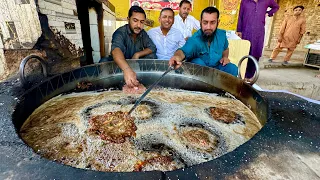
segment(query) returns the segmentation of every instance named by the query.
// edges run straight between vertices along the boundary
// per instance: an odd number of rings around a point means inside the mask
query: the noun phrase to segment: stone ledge
[[[40,8],[40,11],[42,14],[55,16],[56,14],[56,12],[54,11],[42,8]]]
[[[320,100],[320,87],[319,83],[315,82],[293,82],[295,81],[290,82],[268,81],[260,81],[256,84],[263,89],[270,90],[286,90],[291,92],[297,94],[313,99],[318,100]]]
[[[64,8],[63,8],[62,11],[63,14],[74,16],[73,13],[74,15],[73,10],[68,9]]]
[[[61,0],[44,0],[44,1],[58,5],[62,6],[61,5]]]
[[[60,18],[58,17],[64,18],[76,20],[79,20],[77,16],[67,14],[63,13],[61,13],[57,12],[56,15],[56,17]]]
[[[63,6],[59,5],[49,2],[45,2],[47,1],[43,2],[44,3],[44,7],[41,7],[39,2],[39,5],[40,7],[48,10],[52,10],[53,11],[62,13],[62,7]]]
[[[302,67],[303,67],[303,63],[295,62],[289,62],[289,64],[282,64],[282,62],[274,62],[270,63],[265,63],[259,64],[263,66],[263,68],[287,68]]]
[[[0,50],[2,50],[4,48],[2,40],[2,38],[0,38]]]
[[[76,5],[65,2],[62,2],[61,6],[64,8],[72,10],[76,10],[77,8],[77,6]]]

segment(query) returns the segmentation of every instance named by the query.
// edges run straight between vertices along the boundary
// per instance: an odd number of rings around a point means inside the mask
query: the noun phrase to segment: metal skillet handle
[[[36,55],[30,55],[26,57],[21,61],[19,69],[20,80],[23,85],[28,85],[28,82],[25,77],[25,73],[24,71],[26,63],[31,59],[35,58],[36,59],[39,61],[42,67],[42,70],[45,77],[47,77],[48,76],[47,71],[47,66],[44,60],[40,57]]]
[[[254,63],[256,70],[255,75],[254,73],[253,80],[250,82],[247,81],[245,82],[251,85],[253,85],[258,79],[260,71],[258,61],[253,56],[249,55],[242,57],[239,62],[238,65],[238,74],[240,79],[242,79],[241,72],[240,73],[242,62],[247,58],[249,59],[247,60],[252,60]]]

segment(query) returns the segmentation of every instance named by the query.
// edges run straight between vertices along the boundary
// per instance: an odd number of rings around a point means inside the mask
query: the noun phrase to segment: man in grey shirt
[[[145,11],[141,7],[137,6],[132,6],[129,11],[128,16],[128,24],[125,25],[117,29],[114,33],[112,37],[111,54],[113,59],[121,69],[124,74],[124,78],[126,85],[132,88],[138,88],[139,82],[137,79],[136,74],[127,63],[126,59],[138,59],[142,58],[147,59],[157,59],[156,54],[156,47],[146,32],[143,28],[146,17]]]

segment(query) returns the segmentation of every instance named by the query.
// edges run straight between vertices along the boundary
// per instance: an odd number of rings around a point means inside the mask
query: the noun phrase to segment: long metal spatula
[[[130,115],[141,102],[146,95],[161,81],[164,76],[172,70],[175,68],[173,66],[169,66],[169,68],[164,72],[166,73],[163,73],[161,77],[150,86],[142,95],[135,103],[134,105],[129,112]]]

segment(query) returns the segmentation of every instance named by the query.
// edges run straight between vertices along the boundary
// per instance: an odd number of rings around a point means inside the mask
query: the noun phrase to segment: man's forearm
[[[181,62],[184,58],[185,60],[185,56],[182,50],[177,50],[174,55],[174,56],[178,56],[180,59]]]
[[[150,54],[153,53],[151,49],[150,48],[146,48],[143,50],[136,53],[138,53],[140,58]]]
[[[120,69],[124,71],[126,69],[130,67],[126,61],[123,53],[120,49],[121,48],[115,48],[112,52],[112,54],[113,58],[116,63],[120,68]]]
[[[222,57],[224,57],[228,58],[229,54],[229,48],[228,48],[224,51],[223,52]]]

